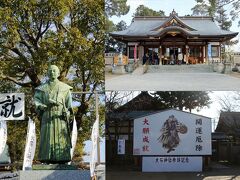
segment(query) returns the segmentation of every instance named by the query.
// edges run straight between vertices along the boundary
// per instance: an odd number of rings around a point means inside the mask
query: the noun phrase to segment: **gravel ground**
[[[224,91],[229,90],[233,91],[240,90],[240,79],[238,75],[228,75],[216,73],[148,73],[141,75],[136,75],[128,74],[119,76],[111,77],[106,77],[105,84],[106,90],[118,90],[116,91],[125,90],[141,90],[141,91],[145,90],[172,91],[204,91],[208,90],[209,91],[215,91],[213,90]]]
[[[221,166],[217,167],[219,165],[215,165],[215,167],[213,167],[209,170],[201,172],[183,173],[143,173],[139,171],[123,170],[124,169],[119,170],[113,169],[107,170],[106,180],[240,180],[240,166],[224,167]]]

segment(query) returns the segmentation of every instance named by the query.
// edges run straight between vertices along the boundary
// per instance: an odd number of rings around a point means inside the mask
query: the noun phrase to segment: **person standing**
[[[179,65],[182,64],[183,58],[183,56],[181,52],[179,52],[178,55],[178,63]]]

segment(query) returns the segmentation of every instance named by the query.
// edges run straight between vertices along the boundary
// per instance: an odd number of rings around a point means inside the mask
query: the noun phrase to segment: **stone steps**
[[[149,64],[147,73],[172,73],[170,72],[177,73],[208,73],[213,72],[212,66],[205,64],[186,65],[185,64],[183,65],[150,65]]]

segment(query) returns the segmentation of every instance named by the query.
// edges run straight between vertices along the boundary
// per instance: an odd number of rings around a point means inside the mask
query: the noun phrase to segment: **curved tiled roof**
[[[221,112],[219,119],[219,121],[216,128],[215,132],[223,132],[227,134],[233,134],[238,136],[239,138],[240,136],[240,112]]]
[[[227,36],[229,35],[234,37],[239,33],[223,30],[221,30],[211,17],[192,17],[188,16],[180,17],[173,15],[174,16],[166,17],[136,17],[134,18],[132,23],[131,24],[126,30],[116,32],[109,33],[113,36],[141,36],[145,37],[150,36],[155,36],[159,35],[160,31],[165,31],[166,28],[158,29],[159,28],[165,24],[168,20],[174,18],[178,21],[180,20],[186,27],[187,28],[182,28],[182,30],[184,30],[186,34],[194,36]],[[168,30],[172,30],[176,28],[177,27],[181,29],[181,27],[175,26],[167,26]],[[192,30],[188,29],[192,27]]]

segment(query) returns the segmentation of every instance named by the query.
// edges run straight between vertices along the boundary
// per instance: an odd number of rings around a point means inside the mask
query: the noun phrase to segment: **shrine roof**
[[[229,135],[235,135],[239,137],[240,137],[240,112],[221,112],[219,119],[219,121],[216,128],[215,132],[223,132]]]
[[[148,16],[144,17],[135,17],[132,22],[130,26],[125,30],[121,31],[117,31],[110,33],[113,37],[121,36],[128,37],[140,37],[159,36],[163,32],[174,30],[178,31],[183,32],[191,36],[219,36],[223,37],[226,36],[230,36],[234,37],[239,33],[223,30],[220,29],[220,28],[213,19],[214,18],[203,16],[200,17],[196,16],[186,16],[178,17],[177,14],[170,14],[170,16],[160,17],[152,17]]]

